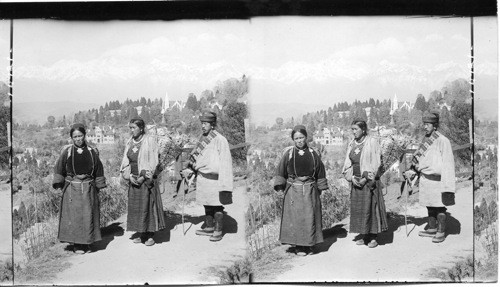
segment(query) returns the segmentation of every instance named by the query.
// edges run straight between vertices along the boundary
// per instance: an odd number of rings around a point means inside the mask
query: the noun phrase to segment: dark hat
[[[214,112],[206,111],[202,113],[203,114],[199,116],[200,121],[203,122],[216,122],[217,118],[216,113]]]
[[[426,111],[423,116],[422,119],[423,122],[426,123],[439,123],[439,113],[437,112],[430,112]]]

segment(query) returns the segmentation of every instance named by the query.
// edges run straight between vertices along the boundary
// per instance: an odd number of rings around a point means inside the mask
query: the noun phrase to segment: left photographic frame
[[[238,68],[247,48],[243,38],[249,23],[242,21],[222,21],[188,20],[164,22],[131,21],[83,22],[40,20],[14,20],[14,51],[19,61],[14,64],[13,147],[13,185],[19,189],[14,195],[14,229],[15,284],[96,285],[119,284],[169,284],[234,283],[227,270],[245,270],[232,266],[246,264],[245,224],[246,158],[245,124],[247,117],[247,76]],[[249,274],[237,274],[242,283]]]
[[[0,116],[0,285],[8,286],[13,284],[13,268],[12,229],[12,221],[11,210],[12,206],[11,177],[11,146],[10,141],[11,119],[11,97],[12,89],[11,66],[12,62],[11,39],[11,20],[0,20]]]

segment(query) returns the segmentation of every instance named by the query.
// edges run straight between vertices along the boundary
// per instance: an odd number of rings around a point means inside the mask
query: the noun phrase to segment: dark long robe
[[[352,184],[350,206],[350,225],[349,232],[353,233],[368,234],[376,234],[381,232],[387,230],[387,218],[383,196],[381,192],[379,181],[375,181],[373,182],[369,182],[361,188],[353,186]],[[353,175],[359,177],[363,177],[360,161],[363,144],[352,148],[349,154],[353,170]],[[359,148],[359,152],[356,154],[356,148]]]
[[[62,188],[63,192],[61,203],[58,238],[61,242],[65,242],[81,244],[89,244],[101,240],[100,225],[100,214],[98,193],[99,189],[106,187],[103,168],[96,149],[85,146],[78,153],[78,148],[73,145],[64,147],[58,160],[55,166],[55,172],[53,182],[53,188]]]
[[[289,244],[301,246],[311,246],[323,242],[322,227],[322,216],[320,195],[320,191],[328,189],[324,166],[319,156],[314,150],[307,148],[303,149],[304,154],[300,155],[297,148],[292,147],[285,150],[278,166],[276,175],[274,181],[274,190],[284,190],[285,193],[279,239],[282,244]],[[300,180],[296,177],[307,177],[307,180]]]
[[[153,232],[158,231],[166,227],[161,196],[161,194],[157,180],[153,178],[154,179],[146,179],[139,187],[130,183],[128,190],[128,203],[127,226],[127,231],[146,232]],[[131,176],[139,177],[145,175],[146,170],[138,171],[138,159],[139,149],[144,147],[140,145],[134,145],[128,149],[127,155],[131,169]],[[134,153],[134,146],[137,148]]]

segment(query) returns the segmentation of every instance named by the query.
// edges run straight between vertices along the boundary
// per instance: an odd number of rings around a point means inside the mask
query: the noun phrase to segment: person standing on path
[[[342,172],[345,178],[351,183],[350,218],[349,233],[359,233],[359,237],[356,241],[356,245],[363,245],[367,244],[370,248],[378,247],[377,234],[387,230],[388,229],[387,218],[385,203],[380,185],[379,173],[379,169],[381,165],[381,149],[377,140],[369,135],[367,131],[367,125],[365,121],[360,119],[356,119],[352,122],[351,129],[355,138],[349,144]]]
[[[292,246],[287,250],[301,256],[305,256],[314,253],[312,248],[317,244],[323,242],[322,225],[322,213],[320,195],[322,191],[328,189],[325,168],[318,153],[307,145],[307,133],[306,128],[302,125],[296,125],[292,131],[291,136],[295,145],[284,149],[281,157],[274,180],[274,189],[279,192],[284,192],[283,210],[280,229],[280,235],[279,239],[282,244],[289,244]]]
[[[196,231],[196,235],[210,236],[209,241],[220,241],[223,236],[223,227],[224,205],[232,204],[233,177],[232,160],[229,145],[227,139],[215,130],[217,121],[217,115],[213,112],[203,112],[199,118],[202,125],[202,134],[197,145],[191,152],[188,167],[181,171],[181,175],[185,178],[191,178],[191,176],[196,175],[196,201],[204,206],[205,212],[205,219],[204,228]]]
[[[70,134],[73,144],[63,147],[59,158],[55,166],[55,172],[52,185],[54,189],[62,189],[62,194],[58,235],[58,239],[62,242],[69,242],[73,247],[74,252],[80,254],[90,252],[90,244],[101,240],[99,200],[98,194],[99,190],[106,187],[106,182],[102,163],[100,160],[98,151],[95,148],[88,146],[85,138],[86,132],[85,128],[83,124],[75,124],[71,127]]]
[[[432,242],[439,243],[445,241],[446,221],[446,206],[454,205],[455,181],[455,165],[451,145],[449,140],[437,130],[439,126],[439,112],[426,112],[423,117],[424,128],[426,133],[419,147],[413,155],[411,168],[404,174],[406,178],[411,179],[419,175],[419,203],[427,208],[428,214],[428,226],[426,230],[419,232],[419,236],[426,237],[432,237]]]
[[[138,117],[130,120],[129,126],[132,136],[127,143],[125,149],[120,170],[123,178],[128,182],[128,198],[127,231],[138,231],[138,236],[133,239],[133,243],[143,243],[147,246],[151,246],[155,244],[154,238],[154,232],[164,229],[166,227],[160,190],[156,176],[158,172],[159,154],[158,146],[154,137],[148,135],[145,130],[145,124],[142,118]]]

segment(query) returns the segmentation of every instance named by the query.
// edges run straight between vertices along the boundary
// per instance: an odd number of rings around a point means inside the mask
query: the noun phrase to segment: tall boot
[[[424,237],[433,237],[436,235],[437,229],[437,221],[436,217],[429,215],[428,220],[428,229],[423,231],[420,231],[418,234],[419,236]]]
[[[215,229],[211,237],[210,236],[210,241],[219,241],[222,239],[223,235],[223,213],[221,212],[216,212],[214,216],[215,222]]]
[[[432,242],[437,243],[443,242],[445,239],[446,219],[446,214],[444,213],[439,213],[437,216],[438,227],[436,235],[433,237]]]
[[[208,214],[206,215],[205,216],[205,227],[201,229],[197,230],[196,230],[195,234],[198,235],[207,236],[211,236],[214,232],[214,219],[213,215]]]

